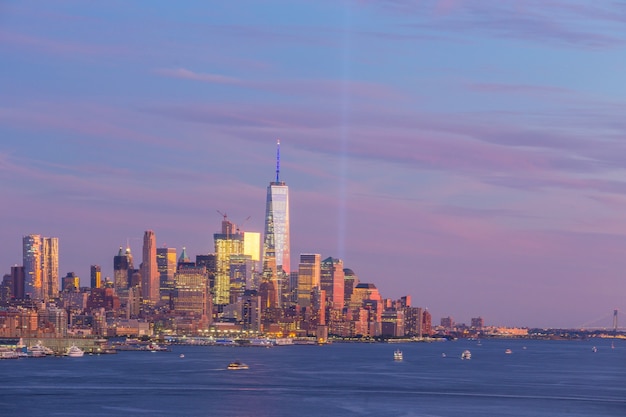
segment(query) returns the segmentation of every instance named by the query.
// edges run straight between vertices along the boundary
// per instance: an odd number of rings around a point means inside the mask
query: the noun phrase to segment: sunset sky
[[[87,286],[90,264],[101,264],[104,276],[112,276],[114,254],[129,242],[137,265],[141,260],[141,239],[145,230],[155,230],[158,245],[186,249],[189,255],[213,253],[213,233],[219,232],[222,211],[245,231],[263,232],[266,187],[274,177],[277,138],[281,140],[281,178],[290,186],[292,270],[302,252],[341,258],[364,282],[376,284],[384,298],[412,295],[413,305],[428,308],[436,325],[444,315],[469,324],[471,317],[483,316],[486,324],[540,327],[610,326],[613,308],[626,313],[626,3],[566,0],[481,1],[337,0],[293,1],[62,1],[0,1],[0,116],[1,274],[22,263],[22,235],[35,234],[59,237],[61,277],[73,270]]]

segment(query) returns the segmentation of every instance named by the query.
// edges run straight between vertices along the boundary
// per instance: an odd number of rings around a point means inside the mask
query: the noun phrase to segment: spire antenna
[[[279,181],[280,163],[280,141],[278,138],[277,143],[277,154],[276,173],[276,183],[280,182]]]

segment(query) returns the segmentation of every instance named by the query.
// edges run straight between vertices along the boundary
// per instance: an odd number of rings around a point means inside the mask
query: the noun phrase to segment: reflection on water
[[[103,416],[120,415],[179,416],[358,416],[484,416],[491,415],[526,416],[613,416],[626,414],[626,341],[616,341],[614,350],[610,348],[611,341],[578,342],[485,340],[481,342],[460,340],[456,342],[391,344],[335,344],[324,346],[287,346],[271,348],[256,348],[173,346],[171,352],[123,352],[116,355],[86,356],[82,358],[53,358],[1,361],[0,406],[2,416]],[[226,371],[227,364],[238,359],[251,367],[247,370]],[[399,347],[403,352],[403,361],[393,361],[393,351]],[[471,360],[460,360],[460,354],[467,349],[471,351]],[[592,345],[598,346],[597,352],[591,352]]]

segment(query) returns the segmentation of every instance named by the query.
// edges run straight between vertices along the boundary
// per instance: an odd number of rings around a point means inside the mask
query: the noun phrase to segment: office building
[[[23,266],[11,266],[11,277],[12,287],[11,298],[18,300],[24,299],[25,295],[25,272]]]
[[[90,270],[90,285],[92,289],[97,288],[102,288],[103,286],[101,274],[101,267],[98,265],[91,265]]]
[[[80,278],[73,272],[68,272],[66,276],[62,278],[62,283],[63,291],[72,292],[78,291],[80,287]]]
[[[301,254],[298,272],[298,278],[297,293],[298,299],[297,304],[301,307],[308,307],[311,303],[311,293],[314,288],[320,288],[321,258],[320,254]]]
[[[175,248],[161,247],[163,248],[157,248],[156,254],[157,260],[157,266],[159,274],[160,298],[161,302],[169,302],[170,293],[174,286],[174,274],[176,273],[177,265],[177,254]]]
[[[273,287],[277,292],[275,299],[280,301],[281,297],[280,293],[284,282],[291,272],[290,265],[290,234],[289,211],[289,198],[288,187],[285,182],[280,180],[280,141],[277,142],[277,153],[276,174],[275,181],[271,182],[267,189],[265,223],[263,246],[263,263],[262,267],[263,281],[273,281]]]
[[[133,259],[130,247],[125,250],[120,246],[118,255],[114,257],[114,288],[118,294],[126,294],[129,286],[131,275],[134,270]]]
[[[325,291],[329,307],[335,309],[342,309],[344,305],[345,283],[345,276],[342,260],[330,257],[325,259],[321,263],[321,270],[320,283],[321,289]]]
[[[250,255],[232,255],[230,258],[230,303],[234,303],[243,296],[244,291],[248,288],[248,284],[252,282],[254,271],[254,263]]]
[[[244,247],[244,242],[243,235],[237,232],[234,224],[228,220],[224,214],[221,233],[214,233],[215,254],[216,268],[214,290],[214,301],[216,305],[227,305],[230,301],[230,272],[231,256],[238,255],[243,255]]]
[[[159,277],[159,273],[157,265],[156,246],[156,240],[155,233],[151,230],[149,230],[144,232],[141,270],[141,292],[144,303],[153,305],[157,304],[160,298],[159,295],[160,282]]]
[[[208,291],[206,267],[202,266],[183,266],[174,274],[174,288],[172,292],[171,303],[172,309],[177,313],[192,313],[205,317],[210,316],[210,300]]]
[[[59,280],[58,263],[58,238],[48,238],[33,234],[23,237],[23,262],[25,277],[25,296],[33,300],[48,301],[58,297]]]
[[[44,237],[42,240],[42,275],[44,295],[44,300],[47,301],[58,298],[59,294],[59,287],[60,283],[59,278],[59,257],[58,238],[52,237],[53,238]]]

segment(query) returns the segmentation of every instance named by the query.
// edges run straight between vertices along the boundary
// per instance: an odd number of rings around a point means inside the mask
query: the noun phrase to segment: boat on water
[[[18,359],[20,356],[17,351],[7,348],[0,348],[0,359]]]
[[[397,361],[402,361],[403,359],[403,354],[401,350],[398,349],[394,351],[394,360]]]
[[[227,368],[229,370],[245,370],[249,369],[249,366],[246,364],[239,361],[234,361],[230,363],[229,364]]]
[[[67,356],[70,357],[81,357],[84,355],[84,351],[74,345],[73,345],[69,347],[67,351]]]
[[[471,352],[469,350],[465,350],[461,355],[461,359],[464,360],[470,360],[471,358]]]
[[[592,347],[592,352],[595,352],[593,353],[597,352],[597,347],[595,346]]]
[[[506,349],[505,352],[505,354],[512,354],[512,350],[510,349]]]
[[[54,355],[54,351],[51,349],[43,345],[41,341],[38,341],[38,343],[34,345],[27,349],[27,355],[30,357],[44,357],[50,355]]]

